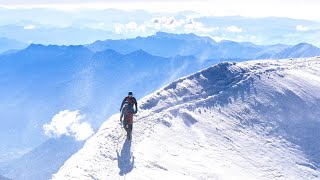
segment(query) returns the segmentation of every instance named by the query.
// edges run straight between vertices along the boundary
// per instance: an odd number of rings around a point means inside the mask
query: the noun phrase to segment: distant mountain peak
[[[44,45],[40,44],[31,43],[27,48],[28,49],[33,48],[46,47]]]
[[[195,37],[200,37],[198,36],[197,35],[193,33],[183,34],[178,34],[170,33],[161,31],[157,31],[155,35],[157,36],[168,37],[173,37],[182,36],[180,35],[184,36]]]
[[[136,56],[143,57],[154,56],[145,51],[141,49],[138,50],[134,51],[128,54],[125,55],[128,56]]]
[[[122,54],[112,49],[107,49],[103,51],[98,52],[100,53],[111,54],[123,55]]]
[[[67,51],[82,52],[93,52],[86,47],[82,45],[71,45],[69,46],[65,46],[64,49],[65,47]]]
[[[300,43],[298,44],[287,48],[277,54],[272,57],[275,58],[280,59],[287,58],[299,58],[312,57],[319,56],[320,54],[320,48],[308,43]]]
[[[203,40],[208,41],[212,43],[216,43],[216,41],[215,41],[211,38],[207,36],[199,36],[193,33],[183,34],[176,34],[164,32],[158,31],[160,32],[158,32],[153,36],[163,38],[168,38],[184,40]]]
[[[57,51],[62,49],[61,46],[55,45],[49,45],[35,44],[33,43],[31,44],[26,48],[19,52],[24,52],[39,51],[45,51],[52,50],[50,51],[54,50]]]
[[[89,51],[89,49],[82,45],[68,45],[70,46],[62,45],[63,46],[57,45],[51,45],[35,44],[33,43],[29,45],[25,50],[38,50],[45,49],[47,50],[52,49],[50,50],[54,49],[59,50],[76,51],[74,50],[78,51],[87,50]]]
[[[118,59],[122,57],[124,55],[112,49],[105,49],[107,50],[97,52],[94,54],[93,59]]]
[[[307,43],[300,43],[298,44],[293,46],[293,47],[300,48],[319,48],[311,44]]]

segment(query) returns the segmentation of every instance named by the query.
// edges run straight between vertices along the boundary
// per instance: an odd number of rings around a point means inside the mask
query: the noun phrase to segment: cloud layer
[[[75,111],[66,110],[62,111],[61,111],[53,117],[50,123],[48,124],[43,125],[44,134],[50,137],[59,137],[63,135],[75,137],[74,138],[79,141],[85,140],[91,136],[94,132],[91,126],[88,122],[79,122],[85,118],[85,115],[81,115],[79,111]]]
[[[306,26],[301,25],[297,25],[296,28],[297,31],[303,31],[301,32],[308,31],[309,31],[309,28]]]
[[[82,8],[105,9],[120,9],[127,10],[142,9],[150,11],[168,12],[187,11],[193,10],[191,11],[201,12],[204,14],[208,14],[222,16],[232,16],[239,15],[249,17],[267,17],[271,16],[282,17],[287,17],[301,19],[320,19],[319,13],[315,13],[320,5],[320,1],[312,0],[284,0],[280,1],[276,0],[261,1],[253,0],[244,0],[240,1],[232,0],[217,1],[201,0],[184,0],[186,1],[178,0],[131,0],[95,0],[91,1],[83,0],[27,0],[29,1],[21,0],[0,0],[0,6],[7,7],[42,7],[68,9]]]
[[[161,31],[173,32],[192,33],[190,32],[196,33],[194,32],[203,33],[208,33],[213,32],[219,30],[219,27],[210,27],[206,26],[202,23],[195,20],[191,17],[182,18],[178,19],[172,16],[164,16],[160,17],[156,17],[144,22],[140,24],[136,22],[132,21],[126,24],[117,24],[115,27],[115,31],[117,34],[136,33],[146,33],[153,34],[154,32]]]
[[[242,28],[241,28],[234,26],[230,26],[226,28],[228,29],[227,30],[231,32],[236,32],[237,33],[242,32]]]

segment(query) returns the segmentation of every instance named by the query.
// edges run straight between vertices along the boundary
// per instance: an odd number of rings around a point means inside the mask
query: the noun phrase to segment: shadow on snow
[[[127,140],[126,139],[121,150],[121,154],[120,155],[117,149],[116,153],[117,151],[118,166],[120,170],[119,175],[122,176],[126,174],[131,172],[134,166],[134,156],[132,155],[131,148],[131,141]]]

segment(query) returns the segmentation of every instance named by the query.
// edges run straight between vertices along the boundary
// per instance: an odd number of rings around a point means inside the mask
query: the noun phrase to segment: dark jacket
[[[138,110],[137,106],[137,102],[135,98],[136,97],[130,97],[128,96],[124,98],[121,105],[120,110],[121,111],[123,107],[123,106],[125,103],[125,101],[128,101],[133,109],[134,109],[134,113],[136,113]],[[134,107],[135,105],[135,109]]]

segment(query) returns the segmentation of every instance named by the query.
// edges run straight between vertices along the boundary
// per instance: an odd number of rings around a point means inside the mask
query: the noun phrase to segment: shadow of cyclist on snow
[[[132,155],[131,148],[131,141],[126,139],[121,150],[121,154],[119,155],[118,149],[116,152],[117,152],[118,166],[120,170],[119,175],[122,176],[132,171],[132,170],[134,166],[134,156]]]

